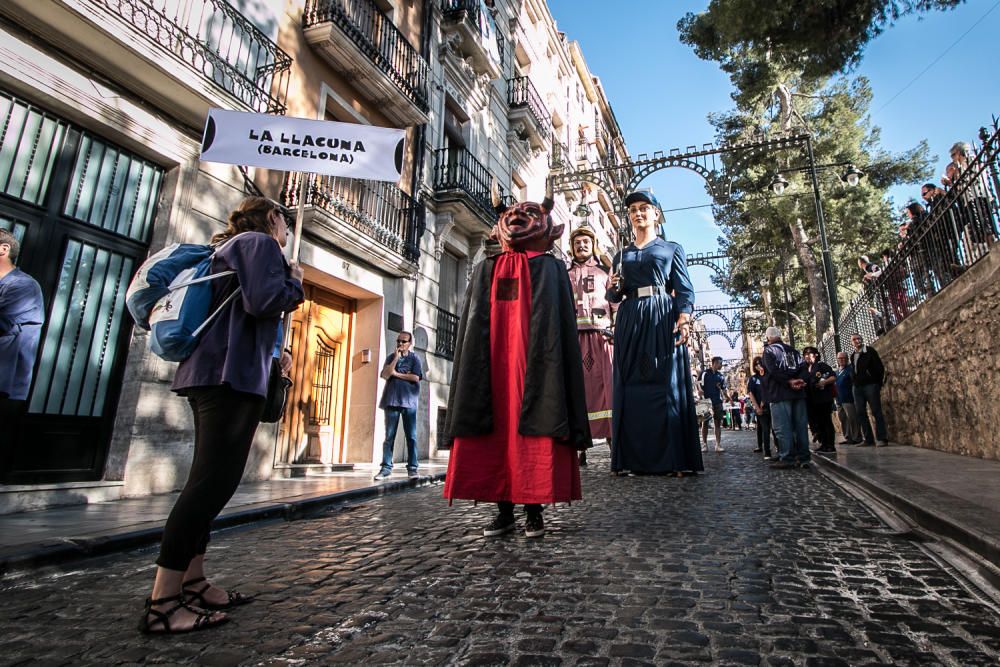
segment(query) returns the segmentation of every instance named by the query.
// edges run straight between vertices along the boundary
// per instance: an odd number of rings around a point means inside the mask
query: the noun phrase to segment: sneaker
[[[885,447],[889,446],[889,444],[887,440],[881,440],[877,442],[875,446],[878,447]]]
[[[714,451],[718,453],[722,453],[725,452],[725,449],[720,446],[716,446],[714,450]]]
[[[814,453],[836,453],[836,448],[832,446],[826,447],[828,446],[824,446],[813,450]]]
[[[770,464],[770,468],[775,469],[791,469],[797,466],[793,462],[777,460]]]
[[[767,455],[763,457],[763,460],[767,462],[767,461],[771,461],[775,460],[773,456],[769,455]]]
[[[408,478],[419,478],[419,474],[417,470],[408,470],[407,474]]]
[[[483,535],[487,537],[499,536],[514,530],[516,526],[516,521],[513,514],[498,514],[483,530]]]
[[[525,536],[529,538],[534,538],[543,536],[545,533],[544,521],[541,513],[537,513],[527,514],[525,528]]]
[[[762,450],[761,448],[755,448],[752,450],[754,453],[758,453],[762,452]]]
[[[806,461],[807,462],[801,462],[797,464],[798,468],[803,469],[809,469],[811,466],[810,462]]]
[[[701,449],[702,452],[708,452],[708,449],[707,444],[702,444]]]
[[[373,477],[374,481],[381,481],[389,478],[391,474],[391,471],[385,470],[380,470],[380,472]]]

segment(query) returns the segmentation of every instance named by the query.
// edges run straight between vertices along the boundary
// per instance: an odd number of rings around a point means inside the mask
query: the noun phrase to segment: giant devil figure
[[[497,502],[500,514],[483,530],[486,536],[500,535],[515,529],[514,503],[525,504],[525,534],[530,537],[543,536],[542,504],[582,499],[577,452],[592,446],[583,387],[582,361],[577,338],[572,289],[563,263],[548,252],[562,233],[562,226],[554,226],[551,217],[552,199],[550,191],[542,203],[524,202],[503,210],[491,236],[500,244],[502,252],[477,264],[468,289],[459,327],[448,406],[447,431],[454,439],[444,492],[445,498]]]

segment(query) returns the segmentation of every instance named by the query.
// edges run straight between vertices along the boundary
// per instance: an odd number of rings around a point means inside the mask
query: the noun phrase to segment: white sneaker
[[[389,478],[392,472],[383,470],[374,476],[374,481],[381,481]]]
[[[708,449],[707,444],[702,444],[701,449],[702,452],[708,452]]]
[[[720,446],[716,446],[714,451],[718,453],[722,453],[726,450]]]

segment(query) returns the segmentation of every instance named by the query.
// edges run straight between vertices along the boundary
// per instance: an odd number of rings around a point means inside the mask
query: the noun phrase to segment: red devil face
[[[548,200],[541,204],[530,202],[516,204],[503,211],[492,235],[501,245],[505,251],[524,251],[547,252],[552,248],[554,242],[562,236],[563,225],[553,226],[550,214],[551,205]]]

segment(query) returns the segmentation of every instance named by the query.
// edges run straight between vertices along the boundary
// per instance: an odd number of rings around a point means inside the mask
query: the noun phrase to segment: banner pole
[[[293,235],[291,257],[291,261],[298,262],[301,248],[301,242],[304,220],[304,206],[308,189],[308,178],[311,174],[304,172],[298,172],[299,176],[299,190],[297,198],[297,204],[295,224]],[[283,333],[282,350],[288,349],[289,345],[293,313],[290,312],[285,315],[283,326]]]

